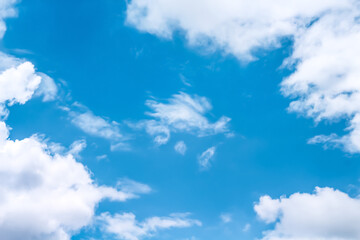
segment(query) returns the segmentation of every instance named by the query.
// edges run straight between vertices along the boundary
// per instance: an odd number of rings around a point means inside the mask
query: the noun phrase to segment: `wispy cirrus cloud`
[[[214,146],[209,148],[202,153],[201,154],[198,158],[198,162],[201,170],[207,170],[211,165],[211,160],[212,160],[214,156],[216,151],[216,147]]]
[[[186,155],[185,154],[187,150],[187,147],[184,141],[180,141],[176,143],[174,147],[174,150],[180,154],[182,155]]]
[[[167,143],[170,138],[171,132],[181,132],[193,134],[199,137],[229,132],[229,124],[230,118],[223,116],[212,124],[206,115],[213,108],[207,98],[181,92],[174,95],[166,101],[162,102],[153,99],[147,100],[145,104],[152,110],[145,114],[152,118],[152,119],[140,121],[139,123],[135,124],[135,127],[140,128],[144,128],[148,134],[154,136],[154,142],[160,145]]]
[[[133,213],[127,213],[111,215],[108,213],[104,213],[98,218],[101,223],[103,230],[108,233],[115,236],[119,239],[128,240],[139,240],[145,238],[153,237],[158,231],[173,228],[182,228],[196,226],[201,226],[201,222],[197,220],[189,218],[187,213],[183,214],[172,214],[167,217],[153,217],[145,219],[143,222],[137,222],[136,217]]]
[[[77,102],[75,102],[68,107],[61,106],[60,109],[66,112],[71,123],[78,128],[87,134],[95,137],[102,138],[108,140],[111,144],[110,151],[126,151],[131,150],[131,145],[127,142],[128,138],[124,136],[120,129],[120,125],[118,122],[109,120],[108,118],[96,115],[89,109],[85,106]]]

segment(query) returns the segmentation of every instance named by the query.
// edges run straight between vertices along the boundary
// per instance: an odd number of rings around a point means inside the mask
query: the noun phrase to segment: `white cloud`
[[[34,66],[31,62],[22,60],[0,52],[0,96],[1,110],[4,111],[1,115],[6,118],[7,113],[5,105],[11,105],[16,103],[23,104],[34,96],[43,96],[43,100],[46,101],[54,100],[57,93],[57,88],[53,80],[48,76],[42,73],[37,73]]]
[[[115,122],[110,122],[101,117],[94,115],[90,110],[86,109],[85,111],[81,111],[69,110],[69,114],[72,123],[86,133],[95,136],[114,141],[119,141],[123,137],[118,126],[119,124]],[[84,106],[80,105],[81,108],[85,108]]]
[[[318,122],[322,120],[336,120],[341,118],[350,119],[350,127],[346,129],[349,133],[347,135],[340,137],[334,134],[327,136],[318,136],[311,140],[310,143],[317,143],[321,142],[341,147],[351,153],[360,152],[360,142],[359,137],[360,127],[359,123],[360,117],[360,86],[359,82],[360,76],[360,48],[358,44],[360,41],[360,23],[358,19],[360,16],[360,6],[355,7],[351,10],[334,12],[321,17],[311,28],[295,37],[294,51],[291,57],[286,61],[290,63],[295,63],[296,71],[282,82],[282,90],[285,95],[298,98],[290,104],[289,110],[301,113],[308,117],[312,117]]]
[[[263,240],[351,240],[360,239],[360,198],[352,198],[345,193],[331,188],[317,188],[313,194],[303,193],[297,193],[293,194],[289,197],[282,197],[279,199],[273,199],[267,195],[260,198],[260,202],[256,204],[254,208],[259,218],[267,223],[271,223],[276,222],[274,229],[264,232]]]
[[[3,0],[1,1],[0,2],[0,38],[2,38],[6,30],[6,26],[4,20],[5,18],[14,17],[17,15],[16,11],[14,7],[14,4],[18,1],[16,0]]]
[[[67,112],[70,120],[72,124],[87,134],[97,137],[105,139],[110,141],[111,145],[110,147],[111,151],[128,151],[132,150],[131,145],[127,142],[128,138],[122,134],[120,128],[120,124],[114,121],[111,121],[105,118],[96,115],[90,110],[85,106],[79,103],[74,102],[71,107],[60,107],[63,111]]]
[[[232,215],[228,213],[224,213],[220,215],[220,218],[223,223],[230,223],[232,220]]]
[[[103,213],[99,218],[103,225],[104,231],[117,237],[117,239],[126,240],[137,240],[145,238],[151,237],[160,230],[163,230],[171,228],[182,228],[194,226],[202,226],[200,221],[188,218],[188,214],[173,214],[168,217],[153,217],[146,219],[142,222],[138,222],[134,214],[130,213],[116,214],[112,216],[108,213]]]
[[[224,116],[212,124],[205,115],[212,109],[210,102],[204,97],[200,97],[196,95],[192,96],[182,92],[175,94],[165,103],[159,102],[155,100],[150,100],[146,101],[146,105],[153,111],[145,113],[155,119],[145,120],[136,125],[145,129],[149,135],[155,136],[154,141],[159,145],[167,143],[170,137],[170,132],[184,132],[194,134],[200,137],[210,135],[228,132],[228,123],[231,119]]]
[[[30,240],[46,239],[59,240],[69,240],[72,235],[83,227],[89,225],[93,220],[95,208],[99,202],[106,198],[112,201],[122,201],[138,197],[138,194],[150,192],[150,188],[144,185],[129,181],[120,181],[116,188],[97,185],[91,178],[91,174],[85,166],[75,160],[74,155],[78,154],[86,145],[84,141],[76,141],[64,155],[64,147],[58,144],[49,143],[36,136],[19,140],[9,140],[9,128],[4,122],[0,121],[0,235],[2,240],[15,240],[19,239]],[[6,118],[8,111],[5,105],[24,104],[34,96],[43,95],[45,101],[52,100],[56,94],[52,79],[45,75],[36,72],[32,63],[0,53],[0,111],[2,119]],[[7,4],[14,1],[0,1],[0,34],[3,30],[2,21],[6,13]]]
[[[202,170],[205,170],[209,168],[211,164],[211,160],[212,160],[216,150],[216,147],[214,146],[212,147],[211,147],[206,150],[198,157],[198,161],[199,165]]]
[[[11,105],[15,103],[23,104],[31,98],[35,91],[38,87],[41,81],[41,77],[35,74],[35,70],[33,65],[29,62],[25,62],[16,67],[12,67],[0,73],[0,102],[7,103]]]
[[[176,143],[174,147],[175,151],[182,155],[185,155],[187,148],[186,143],[185,145],[184,141],[180,141]]]
[[[70,154],[77,158],[80,158],[79,154],[81,154],[79,153],[85,149],[87,145],[85,140],[83,138],[82,140],[78,140],[72,143],[68,152]]]
[[[325,13],[332,10],[347,7],[351,5],[352,0],[345,0],[341,1],[337,0],[320,1],[302,0],[277,0],[271,1],[255,0],[251,1],[241,0],[236,1],[230,0],[199,0],[195,2],[190,0],[132,0],[128,3],[127,10],[127,23],[142,31],[154,34],[160,37],[170,39],[175,32],[180,30],[185,36],[190,45],[204,47],[210,50],[219,49],[228,54],[232,54],[242,60],[246,61],[253,60],[255,55],[252,53],[258,49],[279,47],[281,39],[284,37],[291,36],[302,30],[310,22]]]
[[[174,32],[181,31],[191,45],[215,50],[219,49],[226,54],[231,54],[243,61],[250,61],[256,59],[256,52],[260,49],[268,49],[281,47],[281,40],[285,38],[294,39],[293,54],[282,65],[290,68],[295,71],[281,83],[282,93],[294,99],[290,105],[289,110],[313,118],[318,122],[322,120],[337,120],[343,118],[350,121],[350,127],[346,129],[349,133],[343,136],[333,134],[329,136],[319,136],[309,142],[319,142],[340,147],[349,152],[360,153],[359,127],[358,121],[360,114],[360,87],[359,83],[360,73],[360,48],[358,42],[360,42],[360,6],[358,0],[335,0],[321,1],[301,0],[249,1],[215,0],[211,1],[203,0],[198,1],[184,0],[131,0],[127,7],[127,23],[142,31],[148,32],[157,36],[170,39]]]
[[[117,188],[99,186],[91,179],[90,174],[86,167],[75,160],[72,154],[62,155],[53,151],[45,142],[35,136],[15,141],[8,139],[8,131],[4,122],[0,122],[0,193],[1,197],[0,206],[0,236],[5,240],[26,239],[44,239],[65,240],[70,239],[71,234],[88,225],[93,220],[95,207],[102,199],[107,198],[114,201],[124,201],[128,199],[138,197],[138,193],[146,193],[150,191],[148,186],[140,184],[119,182]]]
[[[43,73],[38,73],[38,74],[41,78],[41,82],[39,86],[39,87],[35,93],[36,96],[43,96],[43,100],[44,102],[53,101],[57,98],[58,90],[58,88],[56,84],[52,78],[47,75]]]

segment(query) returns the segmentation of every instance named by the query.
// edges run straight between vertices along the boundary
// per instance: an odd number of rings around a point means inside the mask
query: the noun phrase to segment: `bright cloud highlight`
[[[329,188],[321,188],[317,187],[314,193],[310,194],[306,193],[295,193],[288,197],[282,197],[278,199],[273,199],[268,196],[262,196],[254,208],[259,218],[266,223],[272,223],[276,222],[274,229],[264,232],[263,240],[323,240],[327,239],[332,240],[351,240],[360,238],[360,231],[359,227],[360,221],[360,200],[357,198],[353,198],[343,192]]]

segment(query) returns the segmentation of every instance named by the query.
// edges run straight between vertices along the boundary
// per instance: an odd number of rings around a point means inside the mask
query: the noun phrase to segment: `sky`
[[[76,1],[0,0],[0,240],[49,240],[140,240],[144,239],[169,240],[360,240],[360,83],[360,2],[356,0],[272,0],[199,0],[195,2],[188,0],[80,0]]]

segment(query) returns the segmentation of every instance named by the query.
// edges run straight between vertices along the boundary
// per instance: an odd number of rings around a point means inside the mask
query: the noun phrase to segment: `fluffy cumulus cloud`
[[[35,91],[38,87],[41,81],[41,77],[35,74],[35,70],[33,64],[29,62],[25,62],[15,67],[12,67],[1,72],[0,77],[0,102],[5,102],[11,105],[15,103],[23,104],[31,98]]]
[[[5,122],[8,113],[8,107],[14,104],[24,104],[34,96],[42,96],[44,101],[56,100],[57,94],[57,87],[53,80],[45,74],[36,72],[34,65],[30,62],[10,56],[0,52],[0,197],[0,235],[2,240],[39,240],[43,239],[58,240],[68,240],[82,228],[94,223],[96,206],[104,199],[112,201],[124,201],[152,191],[149,186],[127,179],[118,180],[116,187],[100,186],[92,179],[92,175],[86,166],[76,160],[80,153],[86,146],[85,140],[75,141],[68,150],[59,144],[52,143],[35,135],[28,138],[13,140],[9,138],[10,129]],[[153,235],[157,230],[175,227],[188,227],[194,225],[201,225],[198,221],[190,219],[185,215],[179,215],[162,218],[156,217],[148,219],[143,223],[138,223],[134,220],[129,230],[126,225],[115,226],[111,224],[121,223],[121,215],[116,215],[112,217],[108,214],[102,214],[100,218],[106,221],[106,229],[120,237],[125,236],[132,236],[125,233],[133,234],[134,239]],[[93,114],[89,110],[80,112],[65,108],[68,111],[73,123],[86,132],[92,135],[114,140],[118,140],[122,137],[115,122],[110,122]],[[5,30],[4,18],[16,15],[12,5],[17,1],[3,0],[0,4],[0,38],[4,34]],[[137,227],[141,230],[140,234],[135,231]],[[116,228],[116,232],[111,231]]]
[[[358,44],[360,41],[360,8],[359,4],[351,9],[333,12],[322,17],[310,28],[295,37],[294,52],[285,63],[296,66],[296,71],[282,82],[282,89],[285,95],[297,98],[290,105],[289,110],[301,113],[318,121],[325,120],[336,120],[342,118],[349,119],[349,127],[346,129],[349,133],[343,136],[339,136],[335,134],[328,136],[317,136],[310,141],[310,143],[323,143],[335,145],[343,148],[349,152],[360,152],[360,86],[359,82],[360,78],[360,48]]]
[[[320,135],[309,141],[311,143],[323,143],[340,147],[349,152],[360,152],[360,110],[359,99],[360,85],[358,84],[360,76],[360,50],[358,42],[360,41],[360,5],[358,0],[333,0],[325,1],[293,0],[289,1],[285,0],[267,1],[262,0],[248,1],[216,0],[212,1],[168,0],[133,0],[128,3],[127,10],[127,23],[142,31],[151,33],[164,38],[171,38],[174,32],[181,31],[191,45],[220,50],[226,54],[231,54],[243,61],[250,61],[256,59],[256,52],[260,49],[280,48],[282,39],[289,38],[294,42],[292,55],[284,61],[284,65],[294,70],[293,74],[286,78],[281,85],[283,94],[294,99],[290,105],[289,110],[315,119],[315,121],[328,120],[332,121],[344,118],[349,120],[348,134],[341,136],[334,134],[327,136]]]
[[[161,102],[154,100],[150,100],[146,101],[146,105],[153,111],[145,113],[154,119],[145,120],[137,124],[137,127],[144,128],[148,134],[154,136],[154,141],[159,145],[167,143],[170,137],[170,132],[184,132],[194,134],[200,137],[210,135],[212,135],[229,132],[228,125],[230,118],[223,116],[215,122],[211,123],[205,115],[213,108],[207,98],[194,95],[193,96],[182,92],[178,94],[174,94],[167,102]]]
[[[360,239],[360,199],[351,197],[345,193],[331,188],[316,188],[315,192],[311,194],[305,193],[296,193],[288,197],[282,197],[279,199],[273,199],[268,196],[262,196],[259,202],[254,207],[257,214],[260,219],[267,223],[272,223],[276,222],[274,229],[264,232],[263,240],[351,240]]]
[[[208,169],[211,165],[211,161],[213,158],[215,154],[216,148],[217,147],[213,146],[204,151],[198,158],[198,162],[200,167],[200,169],[204,170]]]
[[[36,96],[42,96],[44,102],[52,101],[56,100],[58,92],[58,88],[56,84],[52,78],[47,75],[43,73],[38,73],[38,74],[41,78],[42,79],[40,84],[39,87],[35,93]]]
[[[76,161],[72,154],[62,155],[53,151],[45,142],[35,136],[15,141],[8,139],[8,131],[4,122],[0,122],[0,193],[1,197],[0,204],[0,235],[4,240],[27,239],[44,239],[65,240],[70,239],[71,234],[91,223],[96,205],[104,198],[116,201],[123,201],[136,197],[138,193],[147,193],[149,188],[130,187],[120,182],[117,188],[98,186],[91,178],[91,174],[84,165]]]
[[[87,145],[84,141],[76,141],[65,154],[61,153],[64,148],[54,144],[49,144],[35,135],[21,140],[10,140],[8,127],[4,121],[0,121],[0,223],[0,233],[1,239],[8,240],[22,239],[27,240],[43,239],[68,240],[72,234],[93,221],[95,206],[103,199],[107,198],[116,201],[124,201],[128,199],[138,197],[138,193],[146,193],[150,191],[150,187],[127,180],[119,182],[116,188],[97,185],[91,178],[91,174],[84,165],[76,161],[74,157]],[[0,76],[0,103],[3,108],[7,105],[18,103],[23,104],[31,98],[41,83],[41,77],[36,74],[33,66],[29,61],[3,71]],[[16,59],[6,58],[10,63]]]
[[[165,38],[171,38],[175,31],[182,31],[191,45],[219,49],[226,53],[232,54],[245,61],[254,59],[253,52],[259,48],[271,48],[279,46],[281,38],[293,35],[305,27],[310,22],[319,16],[334,9],[349,7],[350,1],[346,0],[342,1],[336,0],[321,1],[301,0],[277,0],[273,1],[255,0],[251,1],[241,0],[237,1],[229,0],[212,0],[214,1],[201,0],[196,2],[189,0],[133,0],[128,3],[127,10],[127,23],[143,31]]]
[[[189,218],[187,214],[173,214],[168,217],[153,217],[146,219],[142,222],[138,222],[135,215],[132,213],[127,213],[111,215],[108,213],[103,213],[98,219],[102,224],[104,231],[114,236],[118,239],[123,240],[137,240],[145,238],[152,237],[157,231],[173,228],[182,228],[194,226],[201,226],[201,222],[197,220]]]
[[[0,52],[0,113],[3,118],[6,118],[7,114],[6,105],[12,105],[16,103],[23,104],[33,97],[34,95],[39,96],[43,96],[44,101],[52,100],[56,97],[57,88],[52,79],[46,75],[41,73],[37,73],[35,67],[31,62],[22,60]]]
[[[52,78],[51,78],[45,74],[37,72],[34,66],[31,62],[11,56],[0,51],[0,116],[1,116],[6,118],[7,112],[5,108],[5,104],[11,105],[15,103],[23,104],[31,98],[34,94],[43,97],[44,101],[54,100],[57,93],[57,87]],[[14,5],[19,1],[15,0],[2,0],[0,3],[0,40],[6,32],[5,18],[14,17],[17,13]]]
[[[116,187],[99,186],[94,182],[88,169],[82,164],[76,161],[75,156],[87,145],[83,140],[75,142],[68,151],[63,151],[64,147],[50,143],[36,136],[18,140],[9,140],[9,128],[4,121],[8,113],[7,107],[16,104],[24,104],[34,96],[43,96],[44,102],[55,99],[57,89],[52,79],[44,74],[37,73],[32,63],[4,54],[0,53],[0,110],[1,115],[0,126],[0,232],[1,239],[8,240],[22,239],[27,240],[49,239],[56,240],[69,240],[72,235],[83,227],[89,225],[93,220],[96,205],[102,200],[106,198],[113,201],[124,201],[131,198],[136,198],[141,193],[146,193],[150,191],[150,187],[130,181],[120,181]],[[8,4],[16,1],[0,1],[0,21],[7,15]],[[3,30],[0,23],[0,32]]]

